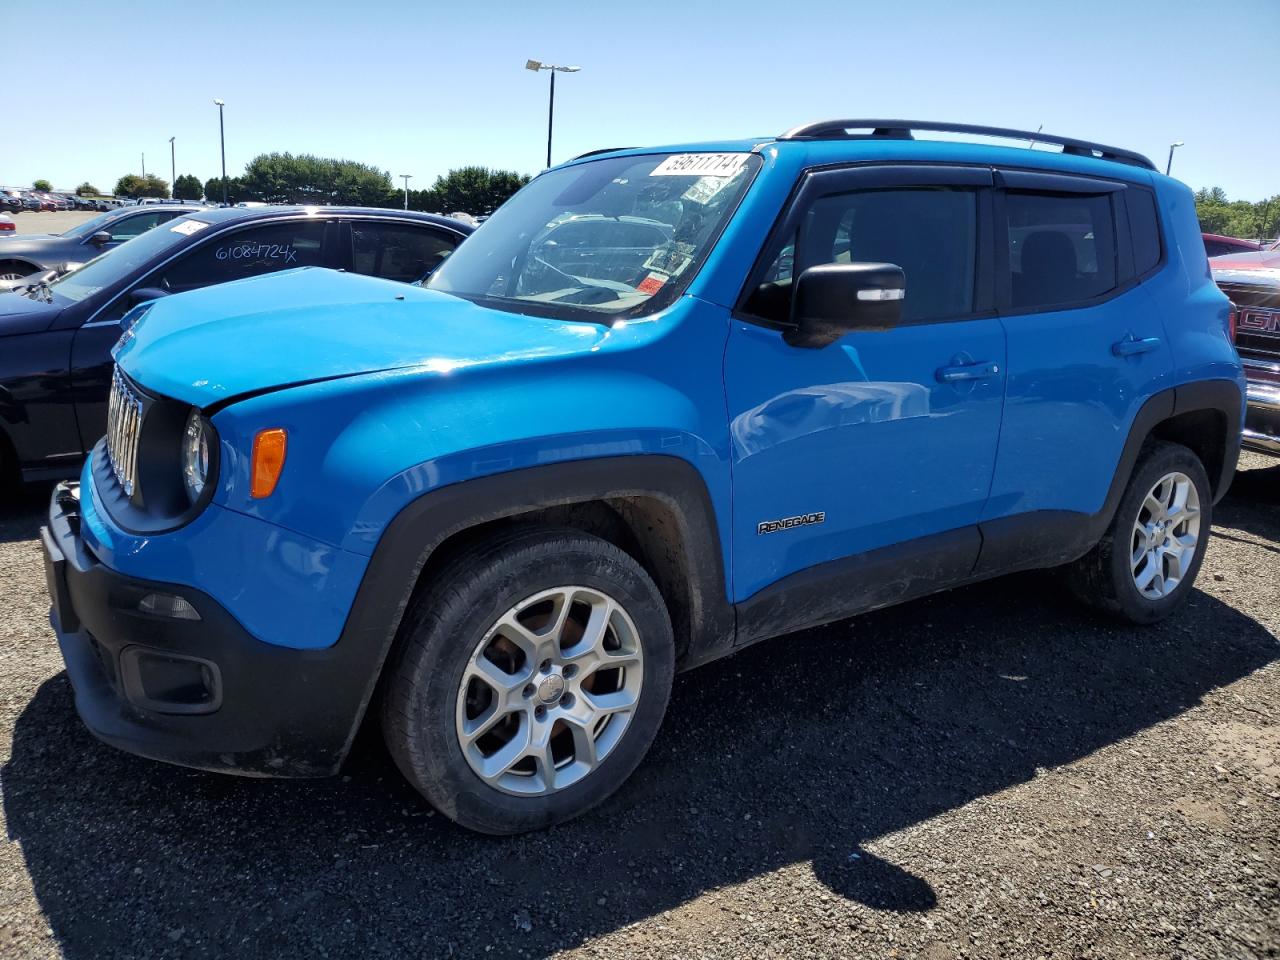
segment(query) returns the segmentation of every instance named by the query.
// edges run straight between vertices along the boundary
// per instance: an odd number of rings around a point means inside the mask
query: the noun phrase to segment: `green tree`
[[[410,206],[414,209],[444,213],[464,212],[476,216],[489,215],[530,180],[529,176],[510,171],[494,170],[477,166],[470,166],[450,171],[437,179],[430,189],[410,192]]]
[[[227,201],[233,204],[239,202],[259,199],[249,191],[241,179],[229,177],[227,181]],[[223,196],[223,182],[221,177],[213,177],[206,181],[204,187],[204,197],[212,203],[221,203]]]
[[[352,161],[286,153],[272,153],[259,155],[249,163],[244,173],[244,184],[250,192],[268,202],[378,206],[388,205],[393,190],[389,174],[372,166]]]
[[[1195,195],[1196,210],[1202,231],[1229,236],[1256,239],[1267,239],[1276,237],[1280,232],[1280,194],[1257,202],[1241,200],[1230,201],[1222,187],[1201,188]]]
[[[75,193],[79,196],[101,196],[100,191],[96,187],[86,181],[81,184],[76,188]]]
[[[193,175],[187,174],[178,176],[175,181],[172,194],[175,199],[189,200],[200,200],[204,194],[204,189],[198,178]]]
[[[115,195],[140,198],[146,197],[161,198],[169,198],[169,183],[152,174],[147,174],[145,178],[134,174],[127,174],[118,180],[115,187]]]
[[[44,192],[48,192],[52,190],[51,183],[46,179],[41,178],[33,181],[32,188],[34,190]]]

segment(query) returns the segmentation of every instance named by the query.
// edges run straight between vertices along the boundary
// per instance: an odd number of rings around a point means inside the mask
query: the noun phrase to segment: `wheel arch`
[[[27,268],[27,275],[38,272],[42,269],[40,265],[33,262],[21,256],[15,255],[0,257],[0,272],[4,272],[5,268],[11,265],[16,266],[21,266]]]
[[[733,647],[734,611],[728,599],[720,537],[708,488],[695,466],[679,457],[657,455],[632,455],[546,465],[473,479],[427,492],[402,508],[383,533],[373,553],[338,643],[355,644],[368,651],[373,663],[359,715],[363,717],[399,638],[402,620],[415,595],[456,554],[487,535],[515,524],[530,522],[572,527],[597,535],[626,551],[652,576],[669,608],[679,657],[687,665],[711,659]]]
[[[1139,410],[1133,421],[1103,508],[1097,516],[1098,536],[1110,523],[1143,449],[1149,441],[1159,439],[1180,443],[1190,448],[1201,460],[1209,477],[1215,504],[1225,494],[1234,475],[1239,451],[1244,399],[1239,384],[1232,380],[1208,380],[1185,384],[1153,394]]]

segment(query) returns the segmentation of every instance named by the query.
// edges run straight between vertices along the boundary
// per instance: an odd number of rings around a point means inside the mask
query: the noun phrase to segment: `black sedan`
[[[159,225],[191,211],[180,206],[152,206],[109,212],[92,218],[61,234],[21,234],[0,242],[0,281],[12,281],[52,269],[60,269],[66,264],[82,264],[98,255]]]
[[[406,282],[423,281],[474,228],[444,217],[391,210],[327,207],[261,207],[193,210],[59,277],[53,271],[33,277],[10,293],[0,293],[0,480],[57,478],[76,474],[85,453],[104,434],[111,369],[110,351],[121,335],[120,320],[135,304],[195,288],[296,267],[321,266]]]

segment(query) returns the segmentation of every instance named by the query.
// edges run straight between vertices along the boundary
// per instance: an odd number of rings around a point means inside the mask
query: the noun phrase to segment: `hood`
[[[0,295],[0,337],[40,332],[48,329],[54,320],[62,310],[62,306],[48,303],[42,300],[35,300],[11,291],[2,291]]]
[[[527,316],[485,308],[450,295],[389,281],[319,268],[300,268],[163,298],[146,306],[115,350],[117,362],[128,375],[148,390],[202,407],[292,385],[420,366],[439,373],[481,364],[510,363],[589,351],[607,335],[606,326]]]
[[[1261,251],[1227,255],[1211,258],[1209,262],[1214,280],[1219,283],[1232,283],[1274,287],[1280,287],[1280,250],[1273,249]]]

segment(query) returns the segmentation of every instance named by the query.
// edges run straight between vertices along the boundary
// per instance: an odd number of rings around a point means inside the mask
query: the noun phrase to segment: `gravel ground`
[[[36,532],[49,488],[33,489],[0,510],[0,755],[7,842],[0,846],[0,957],[388,956],[759,957],[1280,957],[1280,648],[1280,465],[1251,456],[1219,513],[1197,593],[1177,617],[1153,629],[1121,629],[1082,613],[1061,597],[1050,574],[1008,578],[764,644],[678,679],[667,721],[650,757],[617,796],[582,820],[536,835],[501,841],[467,834],[434,815],[401,780],[374,736],[363,736],[344,777],[314,782],[252,781],[198,773],[136,759],[97,743],[79,725],[49,627]]]

